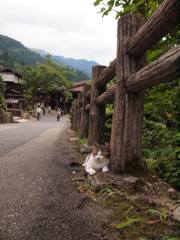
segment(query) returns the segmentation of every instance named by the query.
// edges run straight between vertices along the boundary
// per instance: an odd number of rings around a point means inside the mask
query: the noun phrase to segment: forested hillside
[[[50,54],[52,61],[58,64],[64,64],[71,68],[75,69],[79,72],[87,73],[85,74],[89,76],[90,79],[92,72],[92,68],[94,65],[98,65],[98,63],[94,61],[90,61],[85,59],[80,59],[68,58],[58,55],[52,55]],[[35,52],[38,53],[42,56],[50,55],[48,53],[42,50],[36,49],[31,49]]]
[[[85,73],[90,77],[91,77],[92,72],[92,68],[94,65],[98,65],[98,63],[94,61],[90,61],[85,59],[81,59],[67,58],[63,56],[57,55],[51,55],[51,59],[54,60],[52,61],[58,64],[64,64],[71,68],[78,70],[76,71],[81,71]],[[42,56],[48,55],[48,53],[42,50],[35,49],[31,49],[34,51],[38,53]]]
[[[23,46],[23,44],[18,41],[15,40],[6,36],[0,35],[0,64],[6,67],[15,69],[19,67],[19,65],[34,65],[38,63],[42,63],[44,62],[44,58],[39,54],[35,53],[27,48]]]
[[[72,68],[77,69],[79,70],[77,71],[82,71],[84,72],[90,76],[91,76],[92,72],[92,69],[93,65],[97,65],[98,64],[94,61],[89,61],[84,59],[80,59],[66,58],[62,56],[52,56],[52,60],[57,63],[61,63],[62,65],[62,63]]]
[[[22,43],[6,36],[0,35],[0,65],[5,66],[3,67],[10,68],[16,70],[20,72],[23,72],[23,68],[29,66],[34,66],[37,64],[46,62],[46,54],[42,55],[25,47]],[[72,73],[68,75],[68,79],[66,80],[69,80],[73,82],[84,80],[86,80],[90,78],[91,74],[82,71],[77,68],[70,67],[68,66],[67,68],[69,72],[71,72]],[[65,66],[69,64],[67,64],[62,61],[53,60],[53,57],[51,57],[53,61],[57,64],[62,66],[63,65]]]

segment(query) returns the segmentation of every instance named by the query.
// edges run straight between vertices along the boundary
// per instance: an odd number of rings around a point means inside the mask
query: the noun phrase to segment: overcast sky
[[[116,21],[113,15],[102,18],[100,14],[98,14],[99,8],[93,6],[93,0],[0,0],[0,33],[16,39],[22,42],[27,48],[33,48],[42,49],[52,54],[62,55],[66,57],[83,58],[97,61],[98,63],[107,65],[109,62],[115,58],[116,40]]]

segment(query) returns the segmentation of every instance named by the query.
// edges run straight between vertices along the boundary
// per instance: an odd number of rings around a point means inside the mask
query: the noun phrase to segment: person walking
[[[36,119],[39,120],[40,120],[41,116],[41,108],[39,104],[36,109]]]
[[[61,112],[60,108],[58,108],[57,113],[57,121],[59,121],[61,116]]]
[[[49,104],[48,109],[49,115],[51,112],[51,106]]]

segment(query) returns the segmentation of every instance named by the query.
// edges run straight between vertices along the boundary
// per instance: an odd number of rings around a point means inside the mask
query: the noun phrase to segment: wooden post
[[[72,105],[70,110],[70,114],[71,126],[71,130],[74,130],[74,102],[73,100]]]
[[[77,129],[77,105],[78,101],[77,103],[78,99],[75,99],[74,108],[74,128],[75,132]]]
[[[90,103],[89,120],[89,124],[88,143],[89,145],[93,145],[95,143],[103,144],[104,142],[104,134],[105,116],[105,106],[100,106],[98,107],[95,102],[96,98],[100,95],[105,91],[105,86],[96,87],[96,83],[100,76],[102,72],[106,67],[104,66],[95,66],[93,67],[92,76],[91,97]]]
[[[77,104],[77,110],[76,115],[77,113],[76,120],[77,121],[76,124],[77,127],[76,130],[79,135],[81,124],[81,112],[82,98],[82,93],[80,92],[78,93]]]
[[[137,31],[143,24],[144,20],[141,16],[128,14],[120,18],[118,22],[118,30],[117,49],[116,68],[117,82],[117,86],[115,92],[115,101],[114,110],[112,131],[111,138],[111,167],[112,171],[120,173],[121,172],[129,172],[138,170],[142,170],[143,164],[141,158],[141,133],[142,129],[143,107],[143,92],[133,93],[128,93],[126,89],[126,80],[128,76],[144,66],[146,62],[145,57],[146,56],[142,56],[137,59],[134,59],[128,55],[127,51],[127,47],[129,42],[133,36]]]
[[[82,102],[81,117],[80,135],[80,138],[87,138],[88,134],[88,130],[89,118],[89,110],[88,112],[85,108],[88,103],[88,99],[87,96],[86,96],[89,89],[89,87],[86,83],[83,87]]]
[[[75,130],[75,113],[74,115],[75,107],[75,100],[73,100],[71,110],[71,129],[74,130]]]

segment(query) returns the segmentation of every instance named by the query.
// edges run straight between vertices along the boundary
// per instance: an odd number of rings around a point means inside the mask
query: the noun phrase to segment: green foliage
[[[45,63],[46,59],[46,57],[40,55],[40,54],[33,51],[25,47],[19,42],[13,39],[6,36],[0,35],[0,64],[7,68],[13,69],[21,73],[23,72],[23,68],[29,66],[34,66],[37,64],[41,63]],[[73,69],[68,67],[61,64],[60,66],[66,68],[66,70],[64,68],[64,72],[66,71],[66,79],[72,82],[75,82],[89,79],[88,75],[82,71]],[[47,56],[52,59],[52,61],[59,65],[59,63],[52,57],[54,56]]]
[[[107,139],[105,139],[108,143],[108,141],[110,142],[111,129],[112,125],[113,108],[113,105],[111,104],[107,104],[106,107],[106,116],[105,121],[106,119],[105,124],[105,138]]]
[[[73,98],[72,93],[68,91],[64,91],[63,95],[64,95],[66,102],[69,102],[73,100]]]
[[[110,185],[108,185],[110,186],[106,185],[104,186],[103,186],[101,190],[100,189],[99,194],[108,193],[106,194],[111,194],[112,196],[112,194],[117,192],[117,190]],[[106,198],[107,200],[107,197]]]
[[[163,238],[163,240],[179,240],[180,238],[178,237],[167,237]]]
[[[83,138],[79,138],[78,142],[80,145],[85,144],[87,144],[87,139],[85,138],[81,139]]]
[[[148,209],[146,212],[151,214],[155,216],[158,216],[160,220],[162,223],[166,223],[166,222],[168,218],[168,212],[166,208],[161,208],[160,210],[154,209]]]
[[[102,16],[106,16],[107,15],[111,12],[114,11],[116,14],[116,18],[118,18],[118,17],[128,13],[139,13],[144,15],[147,17],[151,15],[162,1],[163,0],[146,0],[148,1],[140,0],[97,0],[93,2],[95,6],[99,6],[100,4],[100,13],[102,13]]]
[[[118,18],[123,15],[131,13],[137,14],[141,14],[142,15],[147,19],[152,15],[157,8],[163,1],[164,0],[111,0],[98,0],[94,1],[94,6],[100,6],[100,12],[102,16],[106,16],[110,13],[114,11],[115,13],[116,18]],[[150,62],[152,61],[158,57],[163,53],[173,46],[180,43],[180,25],[179,25],[171,31],[172,32],[165,36],[149,50],[148,55],[148,61]]]
[[[85,80],[89,79],[89,76],[85,73],[79,70],[76,70],[71,68],[67,66],[66,68],[67,70],[67,80],[71,81],[72,82],[76,82]]]
[[[6,68],[16,69],[17,65],[27,66],[28,65],[34,65],[37,63],[43,63],[45,60],[38,54],[33,52],[27,48],[25,47],[19,42],[13,39],[6,36],[0,35],[0,64],[4,66]]]
[[[133,218],[127,217],[125,220],[120,223],[115,225],[117,229],[122,229],[131,225],[135,223],[140,221],[140,218]]]
[[[25,80],[26,96],[30,98],[40,90],[41,91],[45,91],[43,92],[49,93],[53,91],[58,89],[62,91],[66,88],[71,86],[71,82],[67,81],[67,76],[68,72],[66,67],[62,66],[59,66],[51,61],[48,57],[45,64],[39,64],[34,67],[31,66],[24,69],[23,76],[24,82]],[[66,92],[65,96],[67,100],[71,98],[71,94]]]
[[[144,144],[144,156],[147,160],[148,165],[150,169],[159,173],[162,178],[163,178],[175,187],[175,188],[180,189],[180,124],[180,96],[179,81],[177,80],[172,83],[162,84],[158,86],[148,90],[145,99],[144,112],[143,146]]]
[[[94,189],[90,182],[91,181],[85,180],[87,181],[78,188],[78,189],[82,191],[83,192],[90,191],[88,192],[93,192]]]

